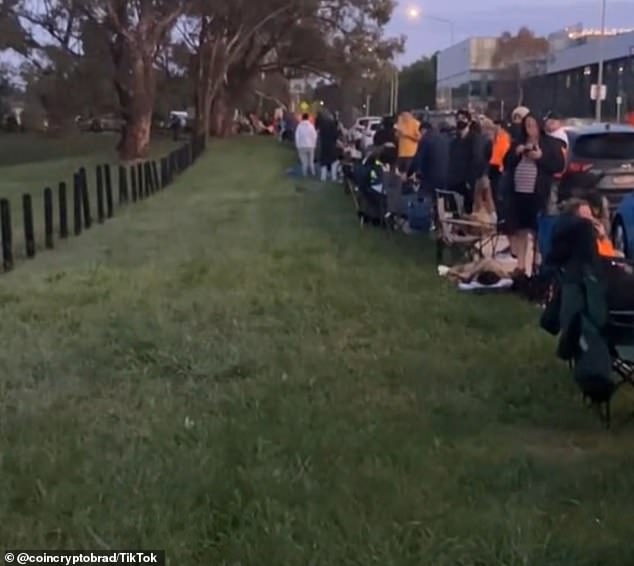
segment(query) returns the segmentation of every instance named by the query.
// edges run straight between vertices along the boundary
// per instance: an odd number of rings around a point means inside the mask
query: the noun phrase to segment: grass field
[[[0,278],[0,547],[165,548],[171,565],[406,566],[621,566],[634,563],[632,505],[634,490],[632,426],[606,432],[583,406],[567,372],[553,357],[554,343],[537,329],[538,310],[511,297],[473,297],[460,294],[435,275],[430,242],[357,227],[349,201],[339,187],[310,185],[303,191],[281,174],[290,156],[275,144],[257,138],[214,143],[206,155],[169,190],[131,208],[111,221]],[[634,402],[619,398],[617,421]]]
[[[116,153],[117,135],[110,133],[83,133],[61,138],[46,136],[39,134],[0,134],[0,198],[8,198],[11,204],[13,228],[17,254],[24,254],[24,244],[22,206],[22,194],[31,193],[33,201],[36,239],[38,247],[44,247],[43,191],[47,187],[53,188],[55,207],[57,207],[57,191],[59,182],[67,182],[69,214],[69,226],[72,225],[72,188],[73,173],[82,166],[86,168],[93,216],[96,216],[96,180],[95,166],[102,164],[118,165],[118,158]],[[169,137],[157,137],[152,144],[152,157],[163,156],[176,146]],[[116,168],[112,167],[113,182],[116,182],[117,174]],[[58,226],[58,217],[56,211],[54,218],[56,230]]]

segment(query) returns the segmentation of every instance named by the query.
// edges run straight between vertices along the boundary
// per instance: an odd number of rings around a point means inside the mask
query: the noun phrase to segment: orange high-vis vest
[[[611,241],[607,237],[602,239],[598,239],[597,242],[598,252],[600,256],[607,257],[616,257],[616,251]]]
[[[506,131],[501,129],[496,136],[493,144],[492,155],[490,161],[490,165],[496,167],[501,171],[503,170],[504,159],[511,147],[511,137]]]

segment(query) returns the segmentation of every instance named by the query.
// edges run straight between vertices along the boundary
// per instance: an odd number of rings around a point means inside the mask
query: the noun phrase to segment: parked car
[[[602,175],[598,188],[608,202],[612,214],[616,211],[624,197],[634,190],[634,128],[629,126],[609,124],[597,124],[589,126],[567,128],[570,145],[568,155],[567,172],[590,172]]]
[[[629,259],[634,260],[634,194],[631,193],[623,198],[616,211],[612,222],[611,233],[613,243],[615,248],[623,253]]]
[[[357,119],[351,129],[351,134],[355,141],[361,140],[368,129],[372,124],[380,124],[382,120],[382,117],[372,116],[366,116]]]
[[[110,131],[120,132],[124,124],[124,120],[115,114],[106,114],[99,116],[86,118],[80,117],[76,117],[76,123],[81,131],[88,131],[97,133],[101,132]]]
[[[362,134],[361,142],[360,143],[362,151],[368,150],[374,143],[374,136],[381,126],[381,120],[377,121],[371,121],[366,127]]]

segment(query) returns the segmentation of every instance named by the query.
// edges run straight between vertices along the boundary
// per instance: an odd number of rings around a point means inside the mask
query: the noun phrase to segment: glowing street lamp
[[[420,16],[420,9],[415,6],[411,6],[407,8],[406,16],[407,14],[408,19],[415,20],[417,20]]]
[[[412,21],[416,21],[422,19],[426,19],[446,24],[450,26],[451,42],[452,46],[455,43],[454,22],[451,20],[422,13],[420,8],[414,5],[410,5],[406,10],[406,18]]]

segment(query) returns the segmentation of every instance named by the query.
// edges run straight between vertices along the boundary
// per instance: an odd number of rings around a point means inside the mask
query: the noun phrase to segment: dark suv
[[[570,144],[567,171],[572,172],[588,171],[597,174],[603,174],[598,188],[607,199],[612,212],[616,209],[623,197],[634,190],[634,128],[623,125],[599,124],[567,129]]]

